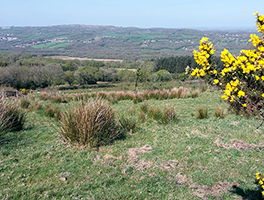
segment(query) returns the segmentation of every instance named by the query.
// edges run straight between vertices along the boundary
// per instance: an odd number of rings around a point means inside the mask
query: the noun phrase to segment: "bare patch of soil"
[[[260,145],[251,144],[247,143],[244,141],[236,139],[230,139],[231,144],[221,142],[220,138],[219,140],[218,138],[214,143],[216,146],[221,147],[227,149],[235,148],[240,151],[245,150],[249,150],[247,149],[261,147]],[[225,139],[221,139],[223,140]]]
[[[150,145],[145,145],[145,146],[138,148],[130,148],[128,151],[128,160],[129,162],[127,166],[124,167],[132,167],[138,170],[143,171],[146,169],[150,168],[153,165],[154,161],[145,161],[144,159],[140,159],[139,161],[137,154],[142,153],[148,153],[154,150],[153,149]],[[123,173],[127,173],[124,171],[123,169]]]
[[[206,186],[197,186],[197,190],[192,194],[204,200],[206,200],[208,199],[207,196],[210,195],[218,199],[224,199],[221,196],[222,193],[229,191],[232,187],[236,186],[237,188],[239,185],[239,184],[235,182],[231,183],[227,182],[216,182],[212,187]]]
[[[179,161],[175,159],[173,160],[166,161],[168,162],[166,164],[165,162],[159,165],[154,166],[158,168],[160,168],[158,169],[170,171],[173,170],[177,168],[181,168],[179,165]]]

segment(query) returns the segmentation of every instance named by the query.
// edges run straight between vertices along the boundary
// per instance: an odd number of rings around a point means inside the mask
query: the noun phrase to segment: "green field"
[[[62,42],[47,42],[49,43],[40,44],[32,46],[34,48],[52,48],[50,49],[55,48],[64,48],[70,44],[73,44],[69,42],[60,43]]]
[[[156,100],[152,99],[134,104],[132,100],[121,100],[111,105],[117,116],[122,115],[136,121],[137,127],[133,132],[127,132],[126,136],[98,149],[100,150],[79,147],[63,142],[57,129],[61,125],[53,118],[47,117],[44,110],[27,109],[27,115],[25,127],[22,131],[7,134],[4,142],[0,143],[0,199],[198,199],[259,199],[261,193],[255,181],[255,172],[263,172],[263,134],[264,126],[257,130],[260,121],[235,115],[232,111],[228,111],[228,105],[220,99],[220,91],[200,92],[196,99],[189,96],[184,98]],[[165,108],[169,105],[174,105],[178,120],[163,124],[148,117],[145,122],[139,121],[140,106],[145,103],[149,106]],[[43,100],[36,94],[34,98],[30,98],[31,103],[38,102],[45,107],[48,103],[63,110],[69,106],[77,106],[78,102],[67,99],[68,103],[54,103],[49,100]],[[197,107],[207,108],[209,117],[205,119],[197,119]],[[223,118],[216,118],[215,113],[216,105],[225,110]]]

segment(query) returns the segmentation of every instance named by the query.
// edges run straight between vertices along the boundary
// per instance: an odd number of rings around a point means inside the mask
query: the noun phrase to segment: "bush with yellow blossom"
[[[224,68],[221,70],[217,68],[213,61],[213,57],[215,50],[212,43],[207,40],[209,38],[203,37],[200,42],[199,51],[193,51],[194,58],[201,67],[201,69],[192,69],[186,68],[186,73],[188,73],[192,76],[204,79],[211,84],[213,84],[224,90],[224,93],[221,97],[228,102],[237,114],[245,114],[248,116],[263,116],[262,111],[264,108],[263,99],[264,101],[264,36],[260,37],[255,34],[250,34],[250,41],[253,46],[253,50],[241,50],[239,56],[233,56],[226,48],[221,53],[221,60],[224,64]],[[259,15],[257,11],[254,15],[255,15],[257,19],[256,25],[259,29],[256,29],[264,35],[264,15]]]
[[[258,183],[261,188],[262,192],[262,196],[264,197],[264,174],[256,173],[256,178]]]

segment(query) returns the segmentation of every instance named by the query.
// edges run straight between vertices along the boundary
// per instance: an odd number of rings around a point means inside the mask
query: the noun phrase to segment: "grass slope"
[[[128,199],[259,199],[260,192],[255,182],[255,173],[263,170],[263,126],[259,131],[254,130],[259,124],[259,120],[249,119],[229,113],[223,119],[215,118],[214,109],[217,104],[227,109],[227,105],[220,99],[219,92],[206,92],[200,94],[198,98],[163,100],[148,100],[147,104],[155,106],[164,106],[168,104],[174,104],[179,118],[179,122],[174,122],[164,125],[152,120],[148,120],[143,123],[138,123],[138,129],[132,134],[107,146],[100,147],[99,151],[86,148],[79,148],[63,143],[54,125],[60,125],[54,120],[46,117],[40,112],[29,112],[25,129],[8,137],[8,142],[0,145],[0,199]],[[121,101],[112,106],[118,114],[123,114],[132,118],[138,119],[141,103],[135,104],[131,101]],[[208,108],[209,118],[198,120],[194,114],[199,106]]]

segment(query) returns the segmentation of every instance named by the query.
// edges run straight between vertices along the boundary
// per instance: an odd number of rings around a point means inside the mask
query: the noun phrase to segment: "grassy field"
[[[0,199],[261,199],[261,192],[255,182],[255,172],[263,172],[263,166],[264,126],[257,130],[255,129],[261,122],[255,119],[248,119],[242,116],[238,116],[228,110],[228,105],[221,100],[219,91],[200,92],[197,98],[186,98],[159,100],[147,100],[136,104],[131,100],[124,100],[112,105],[117,117],[121,115],[135,119],[138,127],[132,132],[128,132],[125,137],[105,146],[101,146],[98,150],[73,146],[63,142],[56,128],[60,126],[56,120],[45,115],[43,110],[34,110],[27,109],[27,118],[25,127],[21,132],[8,133],[5,142],[0,144]],[[150,106],[165,108],[169,105],[174,105],[178,120],[163,124],[150,118],[143,122],[139,121],[140,106],[145,103]],[[44,106],[49,103],[61,109],[72,106],[76,106],[79,102],[73,101],[66,103],[53,103],[48,100],[40,100],[37,95],[31,102],[37,101]],[[202,119],[197,118],[197,107],[208,108],[208,118]],[[216,118],[215,113],[216,105],[225,110],[223,118]]]
[[[47,42],[49,43],[40,44],[32,46],[34,48],[63,48],[69,45],[69,44],[73,44],[70,42],[66,42],[62,43],[58,42]]]

